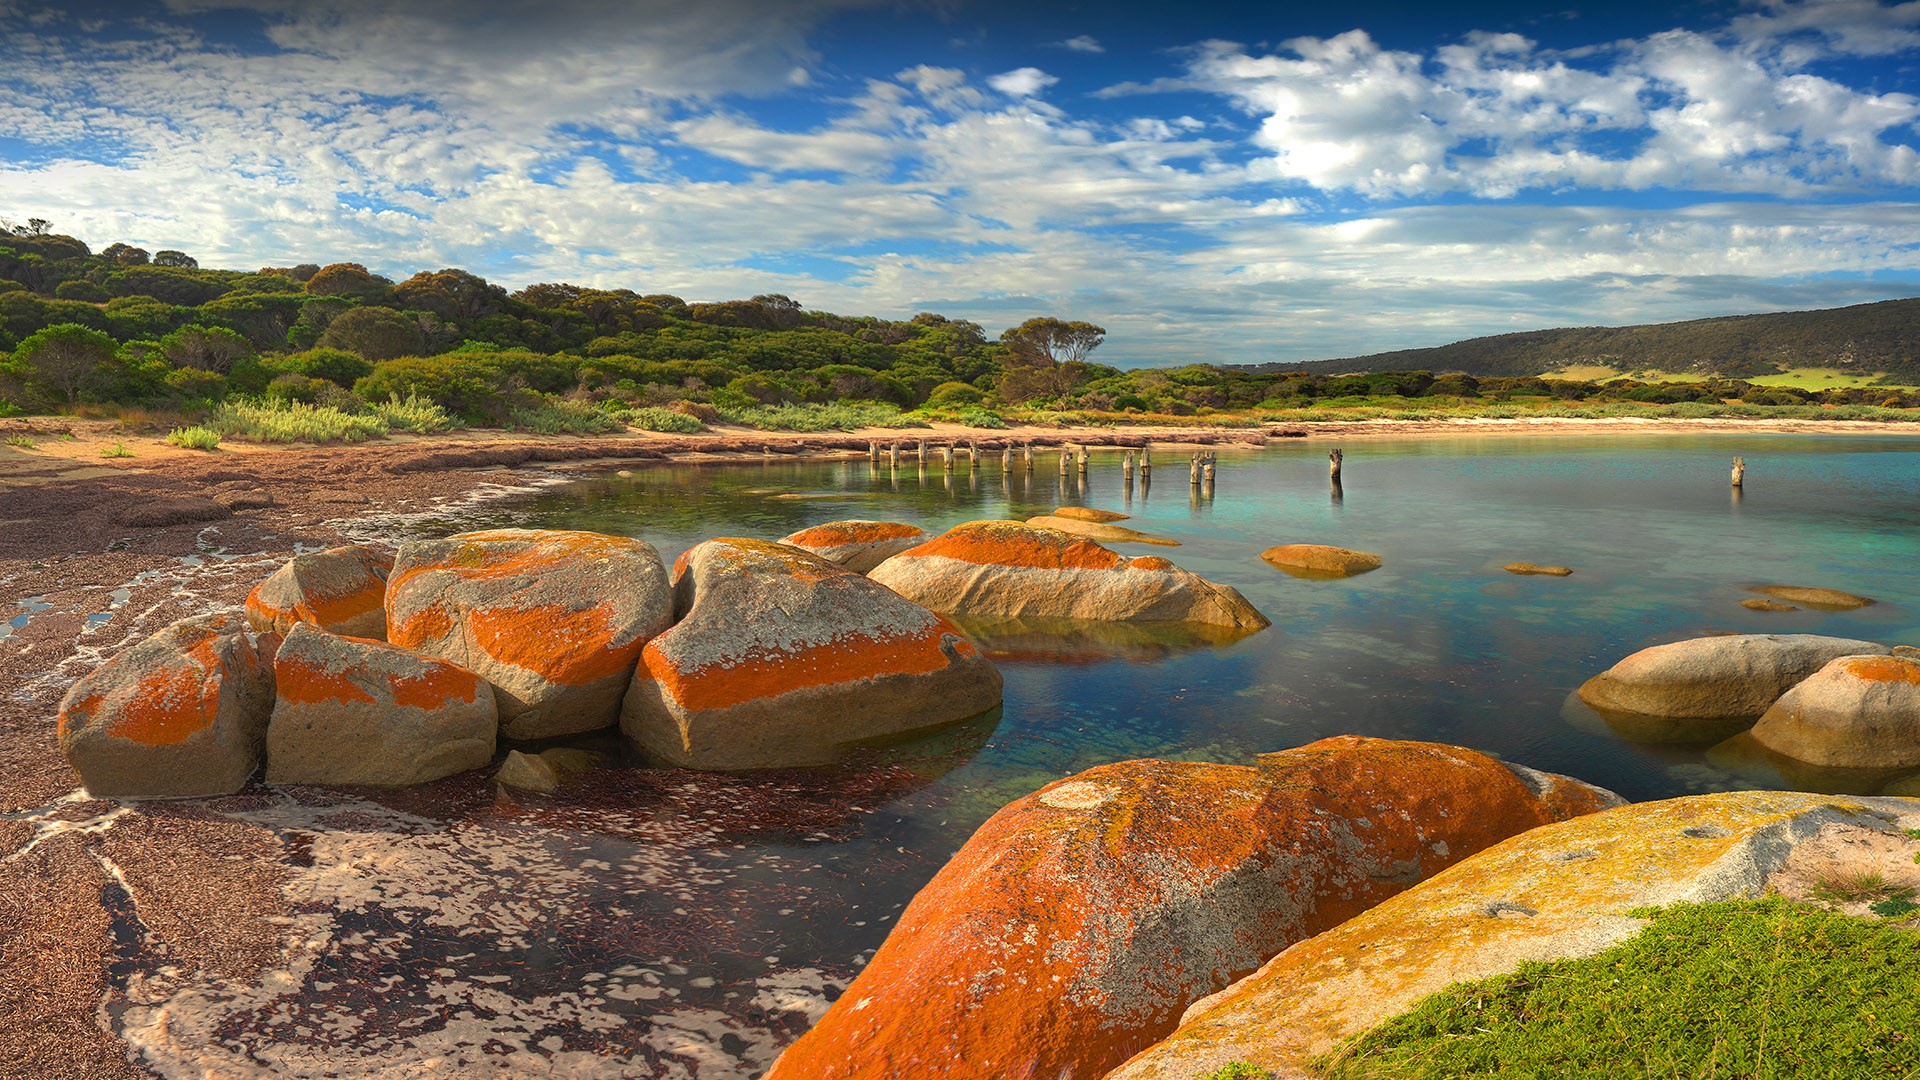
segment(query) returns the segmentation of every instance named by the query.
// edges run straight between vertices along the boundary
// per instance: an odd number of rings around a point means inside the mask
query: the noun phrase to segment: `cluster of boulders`
[[[1226,987],[1290,945],[1339,925],[1383,900],[1517,833],[1621,804],[1617,796],[1574,780],[1509,765],[1463,748],[1347,736],[1262,756],[1251,766],[1145,760],[1102,766],[1047,786],[995,813],[912,901],[881,948],[823,1018],[775,1063],[768,1080],[883,1080],[913,1076],[970,1078],[1101,1076],[1175,1031],[1189,1003]]]
[[[742,769],[827,763],[853,743],[947,724],[993,709],[1002,695],[999,672],[946,615],[1031,613],[1048,617],[1262,627],[1268,622],[1233,589],[1209,583],[1159,558],[1128,559],[1083,538],[1013,522],[973,522],[929,540],[913,525],[841,521],[773,542],[725,537],[695,545],[668,571],[654,548],[639,540],[583,532],[503,529],[404,543],[395,557],[353,546],[295,556],[248,596],[244,616],[218,615],[181,621],[121,654],[75,685],[60,708],[59,740],[90,792],[105,797],[199,796],[236,792],[265,759],[267,781],[279,783],[406,785],[488,765],[499,740],[542,740],[618,727],[664,762],[691,768]]]
[[[1318,1075],[1317,1058],[1455,982],[1512,972],[1521,962],[1589,956],[1640,932],[1648,907],[1798,893],[1836,873],[1884,873],[1892,888],[1920,882],[1920,801],[1890,798],[1848,800],[1794,792],[1732,792],[1629,805],[1607,791],[1448,745],[1344,737],[1260,757],[1251,767],[1163,761],[1131,761],[1089,769],[1013,802],[987,821],[911,903],[872,960],[813,1028],[775,1061],[768,1080],[886,1080],[907,1075],[987,1080],[1010,1076],[1193,1080],[1241,1064],[1275,1076]]]
[[[1748,738],[1775,754],[1814,765],[1850,768],[1899,768],[1920,766],[1920,649],[1861,640],[1810,635],[1727,635],[1686,640],[1640,650],[1579,687],[1578,697],[1629,732],[1638,718],[1657,718],[1668,737],[1683,740],[1690,730],[1698,732],[1697,741],[1710,741],[1749,726]]]

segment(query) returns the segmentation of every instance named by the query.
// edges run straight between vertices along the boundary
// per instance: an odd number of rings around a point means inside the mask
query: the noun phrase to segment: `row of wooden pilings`
[[[951,443],[933,448],[947,473],[955,471],[958,454],[965,454],[970,471],[978,468],[983,456],[976,442],[970,440],[965,444]],[[1073,472],[1086,476],[1089,465],[1089,452],[1086,446],[1061,445],[1058,452],[1058,472],[1063,477]],[[1189,458],[1189,478],[1191,486],[1213,483],[1218,460],[1212,452],[1195,452]],[[1122,460],[1123,473],[1130,482],[1137,468],[1143,478],[1149,476],[1152,468],[1152,451],[1150,446],[1139,449],[1138,458],[1132,449],[1125,450]],[[883,449],[879,441],[869,441],[869,461],[872,466],[879,467],[884,459],[889,468],[897,469],[900,465],[902,444],[897,441]],[[1020,464],[1029,475],[1036,470],[1035,446],[1028,444],[1020,447]],[[1000,470],[1010,473],[1015,471],[1015,448],[1009,445],[1000,452]],[[929,445],[922,438],[909,452],[923,468],[929,460]]]

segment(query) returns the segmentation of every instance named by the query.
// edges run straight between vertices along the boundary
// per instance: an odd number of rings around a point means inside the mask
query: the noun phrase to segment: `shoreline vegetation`
[[[181,444],[358,442],[398,432],[427,435],[465,428],[547,436],[651,433],[928,431],[945,426],[983,435],[1021,428],[1258,429],[1272,425],[1471,420],[1745,419],[1909,423],[1920,419],[1920,389],[1900,348],[1908,303],[1718,321],[1751,328],[1730,339],[1682,322],[1612,334],[1500,337],[1499,364],[1471,348],[1382,355],[1389,359],[1459,362],[1460,370],[1373,370],[1358,360],[1245,366],[1169,356],[1169,367],[1121,369],[1092,360],[1107,331],[1088,322],[1035,316],[991,339],[979,324],[926,311],[903,321],[810,310],[783,294],[707,303],[659,293],[542,282],[513,292],[459,269],[423,271],[396,283],[352,262],[217,271],[176,250],[151,253],[119,242],[98,251],[37,221],[0,229],[0,418],[67,417],[118,422],[121,437],[182,431]],[[1863,354],[1854,346],[1864,324],[1884,329],[1892,345]]]

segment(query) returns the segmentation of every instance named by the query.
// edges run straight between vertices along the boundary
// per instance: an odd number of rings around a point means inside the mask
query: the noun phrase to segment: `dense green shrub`
[[[388,425],[376,416],[350,413],[337,408],[293,402],[273,402],[242,398],[227,401],[218,406],[206,424],[226,436],[257,442],[355,442],[387,435]]]
[[[418,434],[429,434],[449,430],[456,426],[447,412],[436,403],[416,395],[410,395],[404,399],[392,396],[386,401],[373,403],[369,407],[372,414],[391,428]]]

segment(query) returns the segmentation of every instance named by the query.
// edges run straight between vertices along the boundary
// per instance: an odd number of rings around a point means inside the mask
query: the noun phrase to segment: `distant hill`
[[[1254,372],[1307,371],[1323,374],[1421,370],[1467,373],[1476,376],[1527,376],[1573,367],[1606,366],[1622,372],[1651,371],[1753,377],[1797,367],[1826,367],[1920,377],[1920,298],[1879,302],[1833,309],[1721,317],[1652,325],[1548,329],[1475,338],[1440,346],[1313,362],[1244,365]]]

